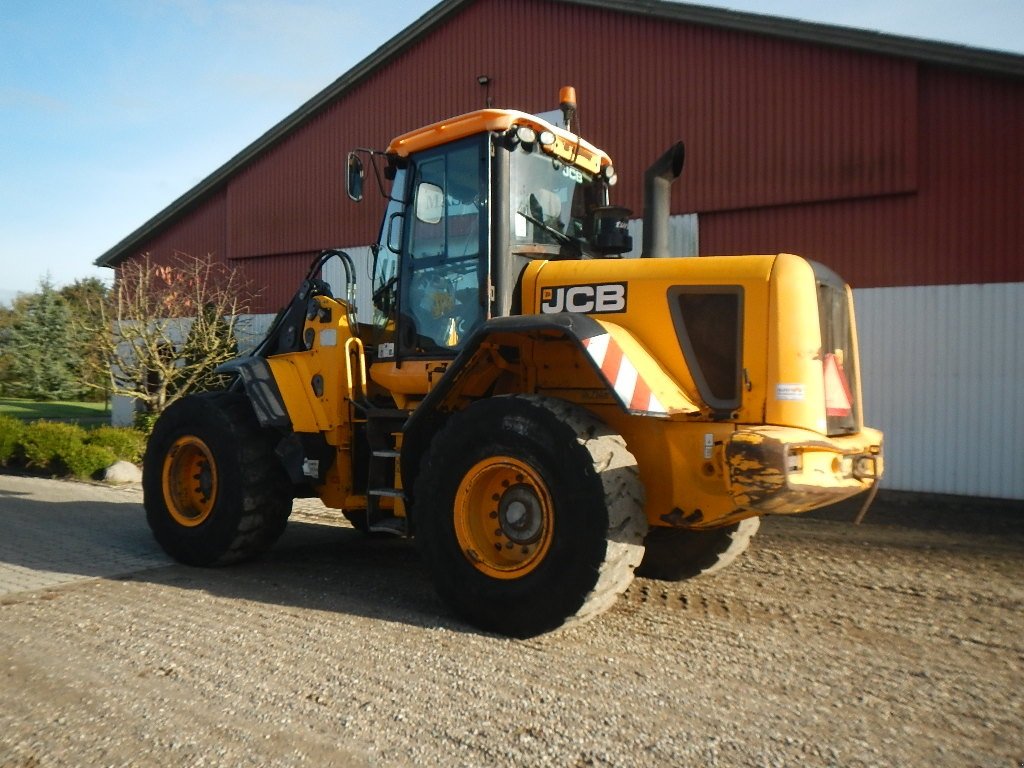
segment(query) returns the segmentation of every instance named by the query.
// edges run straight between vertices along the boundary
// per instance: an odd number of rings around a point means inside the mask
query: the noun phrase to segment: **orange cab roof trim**
[[[504,132],[514,125],[531,127],[539,132],[549,131],[566,144],[577,145],[599,161],[601,167],[611,165],[611,159],[604,151],[595,147],[585,140],[538,117],[520,111],[497,109],[483,109],[437,122],[431,125],[404,134],[392,140],[386,151],[406,158],[413,153],[487,131]]]

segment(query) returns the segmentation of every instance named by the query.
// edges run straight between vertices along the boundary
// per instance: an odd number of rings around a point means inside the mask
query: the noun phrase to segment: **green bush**
[[[155,412],[142,411],[135,414],[133,422],[134,429],[148,436],[151,433],[160,414]]]
[[[104,448],[112,452],[115,460],[122,460],[134,463],[141,461],[146,442],[146,435],[135,429],[104,426],[90,431],[86,440],[86,445]]]
[[[99,445],[80,443],[69,447],[59,458],[58,464],[76,477],[82,479],[91,478],[112,464],[116,459],[115,453],[109,448]]]
[[[0,466],[8,464],[15,456],[21,443],[24,430],[24,426],[21,421],[13,417],[5,415],[0,415]]]
[[[78,425],[40,420],[26,426],[21,441],[23,453],[27,466],[59,472],[64,458],[83,445],[87,434],[85,429]]]
[[[146,436],[137,430],[105,426],[89,431],[75,424],[43,420],[25,423],[13,417],[0,414],[0,465],[14,465],[59,476],[71,475],[84,479],[91,478],[120,459],[138,464],[145,448]]]

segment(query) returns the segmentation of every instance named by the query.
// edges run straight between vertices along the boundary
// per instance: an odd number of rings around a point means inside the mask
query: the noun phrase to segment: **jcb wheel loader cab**
[[[394,177],[376,251],[373,282],[374,322],[378,329],[373,349],[377,360],[453,358],[471,333],[488,318],[518,313],[518,281],[523,268],[533,260],[616,255],[632,247],[624,224],[628,210],[608,206],[608,190],[616,177],[607,155],[581,139],[525,113],[503,110],[481,110],[414,131],[393,140],[386,153]]]
[[[157,421],[144,457],[143,484],[147,520],[158,543],[174,558],[190,565],[214,565],[244,560],[262,552],[283,533],[292,505],[291,486],[274,452],[274,438],[259,427],[248,399],[242,394],[214,393],[188,396],[171,405]]]
[[[440,594],[460,615],[478,626],[508,635],[527,637],[556,628],[568,620],[582,620],[602,612],[626,589],[642,556],[646,522],[643,510],[643,495],[636,464],[623,439],[582,409],[557,400],[532,396],[508,396],[480,401],[453,416],[434,439],[416,487],[417,541]]]

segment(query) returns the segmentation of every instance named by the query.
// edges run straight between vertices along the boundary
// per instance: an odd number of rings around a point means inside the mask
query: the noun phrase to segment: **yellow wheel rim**
[[[454,502],[454,520],[456,537],[463,553],[476,569],[493,578],[514,579],[527,575],[542,563],[552,542],[553,504],[545,483],[533,469],[519,460],[509,457],[492,457],[479,462],[468,471],[459,485]]]
[[[162,484],[165,503],[172,518],[182,526],[195,527],[207,520],[214,506],[217,490],[217,474],[211,451],[205,443],[197,437],[189,435],[180,438],[173,443],[164,460],[162,475]]]

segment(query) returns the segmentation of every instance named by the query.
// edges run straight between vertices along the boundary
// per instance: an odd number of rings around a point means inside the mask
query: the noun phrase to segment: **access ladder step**
[[[374,449],[372,452],[372,456],[376,458],[399,458],[401,454],[397,449]]]
[[[401,489],[393,488],[376,488],[368,491],[368,496],[395,498],[405,500],[406,498],[404,493]]]
[[[358,405],[359,408],[363,413],[364,418],[368,420],[385,421],[401,426],[409,417],[410,411],[398,409],[380,408],[382,407]]]
[[[376,521],[368,526],[368,531],[373,533],[386,534],[397,536],[405,536],[408,530],[405,518],[390,517]]]

